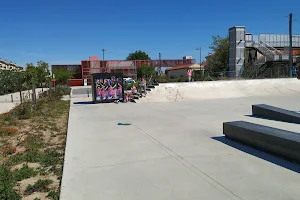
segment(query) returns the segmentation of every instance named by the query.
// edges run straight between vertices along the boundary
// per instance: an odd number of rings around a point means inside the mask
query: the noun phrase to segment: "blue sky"
[[[208,54],[213,35],[227,36],[229,28],[236,25],[245,26],[247,31],[254,34],[265,33],[288,33],[288,14],[293,13],[295,17],[294,26],[294,34],[300,34],[300,0],[285,1],[257,0],[248,1],[242,0],[232,0],[228,1],[220,0],[208,1],[192,0],[178,1],[154,0],[150,1],[124,0],[111,0],[107,1],[99,0],[53,0],[49,1],[31,0],[9,0],[1,1],[0,28],[0,58],[15,62],[23,67],[25,62],[35,62],[39,60],[43,60],[51,64],[56,63],[76,64],[92,55],[97,55],[102,58],[102,48],[106,48],[105,59],[125,59],[129,52],[141,49],[147,52],[152,59],[158,59],[158,53],[162,53],[162,59],[181,59],[186,55],[191,55],[199,61],[199,52],[194,49],[202,46],[202,60]]]

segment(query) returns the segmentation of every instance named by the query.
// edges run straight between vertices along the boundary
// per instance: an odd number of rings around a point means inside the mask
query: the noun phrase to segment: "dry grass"
[[[4,184],[12,184],[16,194],[11,190],[12,196],[8,199],[16,200],[21,198],[24,199],[59,199],[60,183],[62,175],[63,164],[68,122],[69,105],[69,101],[57,100],[55,101],[49,101],[41,102],[38,106],[38,110],[27,119],[14,121],[10,127],[17,129],[17,132],[3,136],[0,136],[0,173],[11,174],[6,177],[12,177],[2,180]],[[43,185],[38,180],[51,180],[51,184]],[[13,148],[12,152],[8,153],[4,149],[7,148]],[[5,127],[11,123],[9,122],[5,122]],[[4,171],[8,168],[10,172]],[[32,186],[31,190],[27,189]]]

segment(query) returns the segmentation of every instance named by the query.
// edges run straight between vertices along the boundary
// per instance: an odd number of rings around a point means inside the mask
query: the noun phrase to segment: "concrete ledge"
[[[300,113],[298,113],[291,111],[268,105],[264,104],[260,104],[256,105],[252,105],[252,115],[258,117],[275,120],[281,121],[285,122],[296,123],[300,124]]]
[[[276,155],[287,159],[293,161],[300,163],[300,134],[293,132],[283,130],[265,126],[247,122],[243,121],[236,121],[232,122],[227,122],[223,123],[223,134],[228,138],[245,144]]]

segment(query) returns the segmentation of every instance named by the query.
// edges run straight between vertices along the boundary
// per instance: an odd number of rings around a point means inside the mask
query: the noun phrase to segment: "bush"
[[[32,107],[32,103],[29,101],[24,101],[26,102],[22,102],[24,103],[17,106],[11,111],[10,112],[12,115],[13,116],[17,119],[21,120],[23,119],[27,119],[31,118],[31,117],[33,113]]]

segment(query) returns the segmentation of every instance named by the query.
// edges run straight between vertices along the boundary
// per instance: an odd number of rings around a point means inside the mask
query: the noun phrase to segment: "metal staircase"
[[[283,54],[282,52],[273,47],[266,43],[262,41],[256,42],[258,41],[253,41],[253,45],[252,43],[253,48],[254,48],[263,55],[263,56],[258,59],[252,64],[250,68],[252,72],[253,72],[251,76],[252,78],[257,77],[257,76],[265,71],[268,65],[267,66],[266,62],[272,62],[276,60],[278,56],[282,56]]]
[[[266,60],[271,61],[271,60],[275,60],[275,56],[277,55],[278,56],[283,55],[283,53],[273,47],[262,41],[256,42],[258,41],[253,41],[253,45],[252,46],[259,52],[266,57]]]

